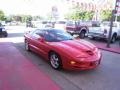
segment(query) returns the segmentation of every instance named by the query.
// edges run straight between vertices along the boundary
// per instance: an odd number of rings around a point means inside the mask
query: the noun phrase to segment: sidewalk
[[[46,75],[39,69],[34,65],[18,51],[12,44],[13,43],[0,43],[0,90],[60,90],[60,88]]]
[[[88,39],[86,40],[92,43],[98,47],[99,48],[103,50],[104,50],[116,53],[120,54],[120,47],[119,42],[114,43],[110,44],[110,48],[107,47],[107,43],[104,41],[96,40],[92,40]]]

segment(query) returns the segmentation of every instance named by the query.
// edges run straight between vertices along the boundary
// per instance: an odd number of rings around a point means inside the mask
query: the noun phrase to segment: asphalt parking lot
[[[13,43],[14,45],[22,54],[23,55],[39,69],[43,71],[45,73],[57,84],[63,89],[61,90],[120,90],[119,81],[120,83],[120,54],[110,52],[102,50],[102,56],[103,54],[101,65],[97,68],[93,70],[81,71],[71,71],[63,70],[57,71],[51,68],[51,67],[48,62],[47,62],[41,57],[33,52],[29,52],[25,51],[24,47],[24,43],[23,40],[24,40],[23,36],[24,30],[22,30],[26,28],[13,28],[15,27],[11,28],[11,31],[8,31],[8,35],[9,34],[7,38],[1,38],[0,42],[6,42],[8,41]],[[16,33],[12,33],[12,32],[16,31]]]

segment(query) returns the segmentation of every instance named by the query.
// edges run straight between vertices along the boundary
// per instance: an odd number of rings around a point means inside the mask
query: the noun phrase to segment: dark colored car
[[[0,37],[7,37],[8,35],[8,34],[3,25],[0,23]]]

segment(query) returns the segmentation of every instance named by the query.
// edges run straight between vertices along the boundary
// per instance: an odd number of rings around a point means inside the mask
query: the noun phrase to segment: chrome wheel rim
[[[56,54],[52,54],[50,57],[50,62],[53,68],[57,69],[59,66],[59,59],[57,55]]]

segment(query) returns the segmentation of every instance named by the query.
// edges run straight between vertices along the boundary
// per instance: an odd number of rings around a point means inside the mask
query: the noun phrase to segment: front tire
[[[8,34],[5,30],[5,32],[3,32],[3,36],[6,37],[8,36]]]
[[[113,35],[111,39],[111,43],[115,43],[116,39],[117,36],[115,35]]]
[[[79,36],[81,39],[85,38],[85,31],[81,31],[79,35]]]
[[[50,62],[50,63],[52,67],[53,68],[57,70],[61,69],[61,67],[62,65],[60,56],[56,53],[55,52],[51,52],[49,56]]]

